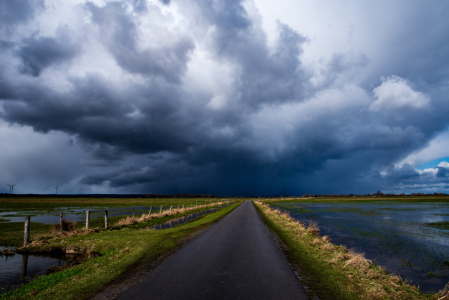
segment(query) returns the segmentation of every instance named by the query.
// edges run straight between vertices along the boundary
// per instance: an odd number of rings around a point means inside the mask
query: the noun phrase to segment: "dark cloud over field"
[[[377,51],[360,46],[374,43],[369,36],[359,37],[358,44],[346,51],[336,50],[329,54],[309,54],[315,38],[302,29],[279,20],[269,34],[256,1],[141,1],[117,1],[68,3],[8,1],[1,5],[0,15],[4,16],[0,39],[0,116],[2,120],[0,138],[8,145],[0,158],[7,165],[0,176],[3,181],[22,181],[23,192],[42,192],[57,181],[69,192],[210,193],[229,195],[328,193],[371,193],[379,190],[397,192],[444,191],[448,185],[448,167],[443,164],[434,169],[420,170],[406,159],[426,148],[434,139],[446,131],[448,125],[449,23],[442,12],[448,12],[449,5],[440,1],[438,14],[427,5],[415,3],[404,13],[407,20],[392,33],[379,43]],[[421,17],[419,26],[407,22]],[[15,169],[13,162],[25,162]],[[33,138],[38,146],[33,150]],[[360,14],[369,14],[361,8]]]

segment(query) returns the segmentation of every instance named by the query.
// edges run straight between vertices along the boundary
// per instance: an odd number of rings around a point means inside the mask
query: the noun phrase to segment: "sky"
[[[402,0],[387,1],[277,0],[125,0],[121,1],[8,0],[0,2],[0,192],[9,192],[8,184],[15,184],[14,193],[54,193],[57,185],[60,193],[196,193],[234,196],[371,193],[420,193],[449,192],[449,2]]]

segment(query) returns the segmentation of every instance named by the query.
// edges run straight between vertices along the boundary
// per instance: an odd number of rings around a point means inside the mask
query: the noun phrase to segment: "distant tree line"
[[[349,193],[351,194],[317,194],[313,195],[309,194],[308,193],[303,195],[302,197],[307,198],[312,197],[316,198],[325,197],[391,197],[412,196],[449,196],[449,194],[445,193],[415,193],[407,194],[403,193],[399,194],[389,193],[385,194],[380,191],[375,192],[377,193],[360,195]]]
[[[158,194],[18,194],[0,193],[0,197],[27,197],[34,198],[32,197],[65,198],[216,198],[216,196],[212,194],[178,194],[174,195]]]
[[[218,196],[211,194],[172,194],[174,195],[166,194],[18,194],[0,193],[0,198],[11,197],[15,197],[19,198],[24,197],[34,198],[32,197],[65,198],[220,198],[260,198],[264,199],[277,198],[296,198],[302,196],[288,196],[284,195],[266,196]],[[385,194],[380,191],[375,192],[377,193],[360,195],[351,193],[349,194],[315,194],[315,195],[306,193],[301,197],[307,198],[352,197],[390,197],[413,196],[449,196],[447,193],[415,193],[407,194],[403,193],[399,194],[389,193]]]

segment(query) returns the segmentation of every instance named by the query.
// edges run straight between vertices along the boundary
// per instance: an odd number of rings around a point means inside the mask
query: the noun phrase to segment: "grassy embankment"
[[[286,247],[287,258],[298,267],[303,284],[309,287],[311,294],[318,296],[321,300],[330,299],[438,299],[444,295],[432,295],[422,294],[417,288],[406,283],[400,277],[391,275],[379,266],[374,265],[360,254],[354,253],[342,246],[333,245],[326,236],[320,237],[318,228],[313,223],[307,228],[300,222],[291,218],[289,214],[276,210],[261,202],[256,201],[255,205],[269,227],[279,238]],[[449,299],[449,295],[442,299]]]
[[[0,299],[81,299],[91,296],[101,289],[110,282],[115,281],[126,273],[132,274],[141,269],[149,262],[157,259],[179,248],[187,239],[191,238],[236,208],[242,202],[238,202],[225,207],[213,213],[207,215],[192,222],[172,228],[163,230],[147,230],[142,228],[149,225],[156,219],[113,230],[104,230],[94,234],[79,235],[64,239],[55,239],[43,245],[38,246],[32,245],[28,250],[41,252],[65,249],[73,249],[78,252],[93,253],[98,253],[100,256],[89,258],[80,264],[56,273],[40,277],[34,281],[16,290],[0,296]]]
[[[219,201],[218,199],[190,198],[149,199],[147,198],[125,198],[121,199],[105,198],[29,198],[17,196],[13,198],[0,198],[0,212],[5,212],[7,215],[0,219],[0,246],[7,246],[18,247],[22,245],[23,239],[24,222],[12,222],[6,221],[8,216],[15,217],[25,217],[31,214],[31,239],[38,235],[47,234],[54,225],[43,224],[34,221],[33,216],[38,215],[52,214],[58,215],[59,210],[65,211],[76,208],[95,209],[106,208],[118,208],[140,206],[154,207],[153,213],[159,211],[161,204],[166,208],[173,205],[176,209],[177,205],[188,207],[207,204],[211,201]],[[101,214],[91,215],[90,227],[95,228],[104,226],[104,220]],[[117,216],[115,217],[109,217],[109,224],[115,224],[124,216]],[[136,211],[136,217],[139,217],[144,213],[141,211]],[[84,224],[80,223],[75,228],[80,229],[84,227]],[[15,212],[10,214],[7,212]],[[131,210],[128,211],[131,215]]]

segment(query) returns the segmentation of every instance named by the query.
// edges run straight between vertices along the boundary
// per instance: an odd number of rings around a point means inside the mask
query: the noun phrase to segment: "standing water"
[[[421,292],[436,292],[444,288],[449,280],[449,203],[443,202],[416,202],[382,201],[372,201],[368,202],[316,203],[275,203],[271,205],[287,211],[294,217],[307,225],[312,220],[317,221],[322,235],[329,235],[332,243],[345,246],[364,253],[366,258],[383,267],[389,272],[398,274],[420,288]]]
[[[47,270],[51,267],[58,266],[64,266],[67,262],[66,258],[63,254],[59,257],[44,255],[17,254],[0,256],[0,294],[3,294],[31,281],[40,275],[45,275]],[[0,251],[5,250],[0,247]]]
[[[209,209],[205,211],[198,212],[187,216],[179,217],[181,218],[172,219],[163,223],[154,225],[149,228],[158,230],[170,228],[177,226],[195,219],[200,216],[208,213],[213,212],[221,208],[222,207],[214,207],[216,208]]]

